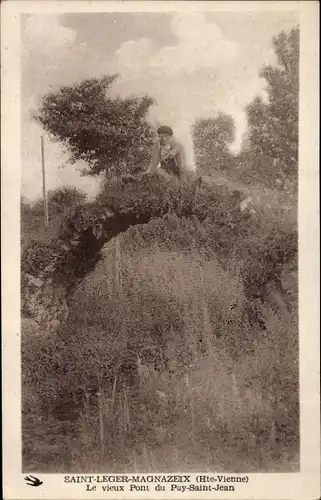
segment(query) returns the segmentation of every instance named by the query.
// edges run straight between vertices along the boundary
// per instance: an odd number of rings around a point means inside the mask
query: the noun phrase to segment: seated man
[[[177,178],[177,179],[181,179],[184,173],[186,165],[185,164],[185,155],[183,146],[173,137],[173,132],[171,128],[167,126],[162,126],[157,129],[158,138],[152,156],[150,166],[146,173],[154,174],[158,170],[161,175],[168,174]],[[160,163],[160,168],[158,169],[157,168]]]

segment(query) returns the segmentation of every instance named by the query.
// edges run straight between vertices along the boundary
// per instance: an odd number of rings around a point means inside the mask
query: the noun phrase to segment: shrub
[[[162,215],[170,211],[174,211],[178,215],[187,215],[191,213],[192,208],[193,196],[196,188],[195,183],[179,184],[167,181],[157,176],[153,177],[147,176],[140,179],[130,178],[123,178],[113,182],[106,182],[101,192],[97,198],[97,202],[99,206],[106,206],[118,215],[127,214],[136,214],[141,217],[148,216],[148,219]]]
[[[41,241],[33,240],[30,241],[28,246],[23,249],[21,260],[21,269],[23,273],[27,273],[34,276],[38,276],[40,272],[45,270],[47,266],[51,264],[54,257],[59,253],[60,249],[57,240],[52,239],[50,243],[46,243]]]
[[[66,209],[75,207],[80,205],[84,205],[87,199],[87,195],[83,192],[74,187],[70,186],[65,186],[48,192],[48,208],[51,214],[56,213],[63,213]]]

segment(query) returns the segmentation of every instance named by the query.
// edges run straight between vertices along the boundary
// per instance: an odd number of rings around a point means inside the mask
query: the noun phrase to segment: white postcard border
[[[319,7],[317,2],[180,2],[136,1],[132,2],[24,1],[7,1],[2,6],[1,30],[2,64],[2,192],[2,269],[3,425],[3,455],[4,499],[33,499],[128,498],[195,498],[197,494],[179,493],[166,495],[137,492],[125,496],[121,493],[110,496],[98,489],[89,493],[85,493],[85,486],[64,483],[64,474],[40,474],[44,485],[38,489],[28,487],[21,472],[20,335],[20,150],[20,26],[19,18],[21,13],[96,12],[173,11],[183,9],[220,11],[251,10],[298,10],[300,14],[301,52],[300,75],[300,156],[299,218],[300,376],[301,443],[301,472],[293,474],[249,474],[250,480],[245,486],[232,493],[221,492],[217,498],[294,499],[314,499],[320,496],[320,421],[319,398],[319,262],[318,258],[319,228],[318,224],[319,206],[318,174],[319,156],[318,152],[319,138],[319,78],[318,19]],[[198,498],[211,498],[212,493],[197,493]]]

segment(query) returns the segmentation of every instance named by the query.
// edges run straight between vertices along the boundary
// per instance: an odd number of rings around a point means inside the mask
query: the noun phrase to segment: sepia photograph
[[[294,13],[177,13],[72,14],[60,16],[22,15],[22,133],[21,266],[23,470],[49,472],[106,469],[119,472],[165,470],[299,471],[299,430],[297,252],[298,105],[299,82],[299,23]]]
[[[63,482],[78,482],[75,475],[105,474],[217,474],[219,484],[195,487],[186,491],[234,492],[244,473],[301,473],[299,279],[299,133],[301,28],[299,9],[231,9],[207,9],[202,1],[198,9],[137,10],[126,8],[107,12],[24,12],[19,15],[20,57],[20,164],[20,269],[21,471],[29,486],[40,486],[43,474],[66,474]],[[141,486],[130,486],[129,492],[152,491]],[[186,490],[178,483],[169,490],[174,493]]]

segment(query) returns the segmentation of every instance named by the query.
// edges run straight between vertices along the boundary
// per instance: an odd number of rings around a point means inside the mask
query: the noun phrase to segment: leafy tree
[[[54,139],[60,141],[71,155],[70,163],[80,160],[87,162],[89,168],[85,173],[91,175],[97,175],[104,171],[107,176],[117,176],[124,173],[134,173],[144,168],[149,158],[149,153],[152,140],[151,130],[146,120],[146,115],[153,101],[150,97],[146,96],[123,99],[108,97],[108,91],[117,78],[117,74],[96,79],[87,79],[78,84],[61,88],[57,92],[46,94],[35,118]]]
[[[268,104],[264,103],[260,97],[256,97],[247,108],[247,113],[250,130],[249,140],[250,146],[250,156],[254,157],[253,167],[266,184],[275,185],[276,178],[295,181],[297,177],[298,153],[298,122],[299,100],[299,29],[295,28],[288,33],[282,32],[273,39],[273,45],[277,58],[277,66],[265,66],[259,75],[265,79],[268,98]]]
[[[222,171],[228,166],[233,156],[228,147],[233,143],[235,136],[235,125],[232,117],[219,112],[216,118],[203,119],[199,120],[194,124],[193,131],[194,148],[196,165],[202,174],[209,175],[215,171]]]

